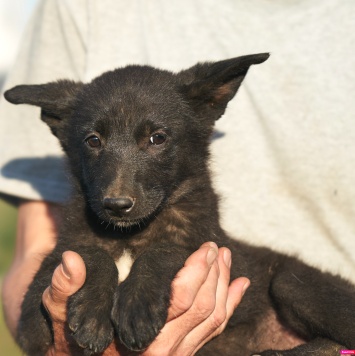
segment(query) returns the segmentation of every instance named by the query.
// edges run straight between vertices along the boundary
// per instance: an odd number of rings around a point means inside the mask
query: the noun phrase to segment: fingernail
[[[207,262],[209,265],[213,265],[212,264],[215,260],[218,254],[215,248],[210,248],[207,255]]]
[[[242,294],[243,296],[250,285],[250,281],[247,281],[244,285],[242,290]]]
[[[67,279],[70,279],[71,277],[69,270],[65,262],[65,260],[66,259],[62,258],[62,264],[61,262],[62,271],[64,275]]]
[[[224,261],[227,267],[230,268],[231,266],[231,251],[228,249],[224,251],[223,256]]]

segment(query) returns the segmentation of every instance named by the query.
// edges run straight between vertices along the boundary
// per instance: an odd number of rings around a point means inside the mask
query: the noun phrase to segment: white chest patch
[[[119,283],[123,282],[127,277],[128,276],[132,266],[133,262],[133,260],[129,251],[128,250],[124,250],[123,254],[121,255],[119,259],[115,261],[115,263],[117,267],[119,275],[118,280]]]

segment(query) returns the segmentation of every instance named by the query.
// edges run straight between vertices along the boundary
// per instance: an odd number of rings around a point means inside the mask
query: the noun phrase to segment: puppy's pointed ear
[[[53,134],[60,138],[66,119],[72,114],[75,99],[83,84],[67,80],[62,80],[41,85],[20,85],[8,90],[4,93],[4,97],[10,102],[14,104],[27,104],[37,106],[41,108],[41,119],[48,124]]]
[[[240,86],[250,66],[255,64],[259,64],[268,59],[269,53],[263,53],[261,54],[249,55],[226,60],[212,63],[200,63],[188,69],[177,74],[182,84],[181,90],[199,117],[206,119],[212,124],[223,115],[229,101],[233,98]]]

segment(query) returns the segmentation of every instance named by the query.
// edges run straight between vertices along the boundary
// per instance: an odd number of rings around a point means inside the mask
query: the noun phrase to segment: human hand
[[[222,332],[246,289],[249,285],[249,280],[245,278],[240,278],[234,281],[229,286],[231,253],[226,247],[218,249],[215,243],[205,243],[187,259],[184,266],[178,273],[172,284],[172,297],[167,322],[156,339],[142,355],[148,356],[153,355],[192,355],[208,341]],[[78,354],[79,350],[70,335],[66,321],[66,304],[68,297],[81,288],[85,280],[85,265],[80,256],[74,252],[68,251],[63,254],[63,261],[54,272],[51,286],[43,293],[43,302],[51,317],[54,333],[54,346],[49,350],[48,355],[67,355],[71,353]],[[103,356],[126,354],[126,352],[122,346],[114,342],[104,351]]]

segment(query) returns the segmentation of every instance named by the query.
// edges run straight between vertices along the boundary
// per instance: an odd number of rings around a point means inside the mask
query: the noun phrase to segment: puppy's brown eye
[[[167,137],[166,134],[162,133],[154,133],[150,138],[150,143],[154,145],[159,145],[163,144],[166,140]]]
[[[95,135],[93,135],[91,136],[86,139],[86,143],[91,147],[93,148],[97,148],[101,147],[101,143],[100,138]]]

